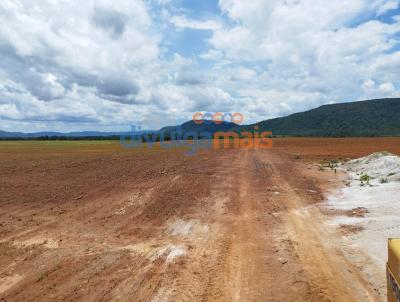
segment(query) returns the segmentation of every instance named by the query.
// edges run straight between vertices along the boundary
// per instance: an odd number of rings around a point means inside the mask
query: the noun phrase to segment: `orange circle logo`
[[[232,122],[236,124],[241,124],[244,120],[244,118],[242,114],[241,113],[237,113],[237,112],[233,114],[232,117]]]
[[[193,116],[193,118],[192,119],[195,124],[202,124],[204,122],[203,119],[203,114],[200,112],[196,112]]]
[[[213,114],[213,120],[215,124],[219,124],[223,123],[223,114],[221,112],[217,112]]]

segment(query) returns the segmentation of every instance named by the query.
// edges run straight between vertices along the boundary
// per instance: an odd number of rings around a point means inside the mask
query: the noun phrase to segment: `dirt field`
[[[324,227],[325,214],[315,205],[323,200],[325,193],[341,184],[341,175],[328,171],[319,171],[313,162],[325,158],[353,158],[384,150],[400,154],[400,138],[371,138],[367,139],[277,139],[272,150],[212,150],[188,157],[181,150],[143,149],[123,150],[117,142],[0,142],[0,300],[9,301],[67,300],[100,301],[118,300],[123,301],[382,301],[373,285],[367,282],[361,272],[348,261],[331,239],[340,234]],[[301,210],[307,206],[307,214]]]

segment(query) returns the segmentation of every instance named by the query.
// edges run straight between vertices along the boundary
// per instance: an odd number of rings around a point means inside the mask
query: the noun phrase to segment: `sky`
[[[307,110],[326,104],[389,97],[400,97],[400,0],[198,0],[0,0],[0,130],[29,132],[42,131],[80,131],[87,130],[112,131],[129,130],[131,125],[140,125],[145,129],[155,129],[191,119],[195,112],[241,112],[245,119],[245,124]]]

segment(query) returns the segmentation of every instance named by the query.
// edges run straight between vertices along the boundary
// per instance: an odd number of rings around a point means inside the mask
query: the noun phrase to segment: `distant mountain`
[[[272,131],[274,135],[305,136],[400,136],[400,98],[393,98],[391,99],[377,99],[373,100],[325,105],[315,109],[300,113],[293,114],[289,116],[262,121],[252,125],[243,126],[236,129],[237,131],[252,130],[257,124],[261,131]]]
[[[394,98],[390,99],[380,99],[338,104],[326,105],[305,112],[297,113],[284,117],[266,120],[250,125],[240,126],[234,123],[228,122],[224,122],[220,124],[216,124],[209,121],[205,121],[201,124],[197,124],[193,121],[189,121],[179,126],[169,126],[161,129],[158,131],[164,133],[167,139],[170,135],[178,130],[184,133],[193,132],[198,135],[202,132],[207,132],[213,134],[218,131],[253,131],[255,126],[259,126],[259,131],[272,131],[274,135],[299,136],[347,136],[351,137],[360,136],[400,136],[400,98]],[[93,131],[62,133],[56,132],[23,133],[19,132],[10,132],[0,131],[0,138],[4,139],[13,138],[20,138],[25,139],[47,137],[59,137],[75,139],[92,138],[107,138],[111,137],[115,138],[121,135],[130,135],[132,132],[99,132]],[[152,133],[154,131],[144,131],[140,134]]]
[[[217,124],[211,121],[205,120],[200,124],[198,124],[191,120],[179,126],[170,126],[160,129],[160,132],[163,132],[167,134],[176,133],[178,129],[184,133],[195,132],[198,136],[202,132],[207,132],[213,134],[219,131],[228,131],[234,128],[238,127],[238,125],[234,123],[230,122],[224,122]]]
[[[0,138],[8,138],[17,137],[21,137],[25,134],[22,133],[14,132],[9,132],[1,131],[0,129]]]
[[[33,133],[11,132],[0,131],[0,139],[9,139],[13,138],[22,139],[52,138],[69,138],[73,139],[92,138],[108,138],[112,137],[115,138],[121,136],[129,136],[133,133],[129,131],[125,132],[100,132],[94,131],[72,132],[67,133],[55,132],[39,132]],[[142,135],[154,133],[158,136],[159,132],[163,132],[166,138],[169,138],[171,134],[176,135],[178,128],[181,133],[189,134],[194,132],[198,135],[202,132],[206,132],[213,134],[218,131],[227,131],[238,126],[237,124],[226,122],[220,124],[216,124],[209,121],[205,121],[201,124],[196,124],[191,120],[181,125],[164,127],[158,131],[139,131],[134,133],[137,135],[143,134]]]
[[[0,131],[0,138],[15,138],[28,139],[32,138],[53,137],[78,138],[102,137],[110,137],[123,135],[127,135],[131,132],[100,132],[94,131],[72,132],[67,133],[55,132],[40,132],[30,133],[14,132],[10,132]]]

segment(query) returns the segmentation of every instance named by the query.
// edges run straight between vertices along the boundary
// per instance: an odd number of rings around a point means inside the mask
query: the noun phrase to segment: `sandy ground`
[[[313,163],[318,151],[290,148],[291,141],[280,141],[272,150],[214,150],[187,158],[180,151],[146,150],[123,151],[111,144],[87,145],[67,149],[63,146],[50,148],[33,145],[21,150],[9,145],[1,148],[0,227],[0,299],[8,301],[68,300],[105,301],[113,300],[126,301],[379,301],[381,297],[376,287],[369,282],[359,264],[351,262],[338,242],[342,235],[334,226],[326,223],[328,216],[320,206],[325,193],[341,184],[343,175],[327,171],[319,171]],[[293,158],[301,152],[301,159]]]
[[[387,242],[389,238],[400,238],[400,184],[399,180],[400,168],[400,158],[390,154],[375,153],[365,158],[342,164],[340,169],[345,171],[346,185],[329,196],[326,202],[321,204],[321,208],[336,213],[326,223],[338,229],[343,235],[336,238],[336,245],[341,247],[347,259],[357,266],[362,273],[364,277],[379,294],[382,301],[386,301],[386,275],[385,266],[387,259]],[[373,177],[368,184],[360,182],[360,177],[364,172]]]

